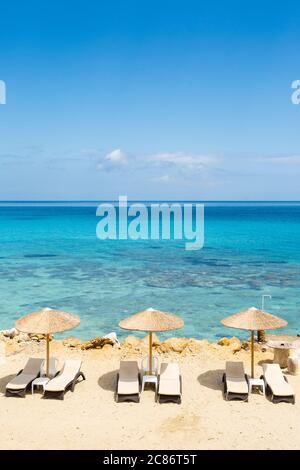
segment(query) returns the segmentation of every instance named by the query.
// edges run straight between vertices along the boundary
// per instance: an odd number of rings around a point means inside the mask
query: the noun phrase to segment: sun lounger
[[[226,400],[232,400],[237,399],[245,401],[248,401],[249,393],[249,388],[246,374],[245,374],[243,362],[237,362],[227,361],[226,364],[226,370],[223,376],[222,380],[224,384],[224,393]]]
[[[264,378],[266,389],[267,394],[269,393],[271,395],[271,399],[273,403],[278,403],[283,401],[295,404],[295,394],[293,389],[289,383],[287,379],[283,374],[279,365],[280,364],[275,363],[273,364],[266,363],[262,364],[263,370],[263,376],[260,378]]]
[[[82,361],[79,359],[70,359],[66,360],[62,369],[58,375],[52,379],[45,385],[44,390],[44,398],[57,398],[63,400],[66,392],[69,388],[74,393],[75,386],[79,379],[85,380],[85,376],[81,370]]]
[[[138,365],[137,361],[120,361],[120,367],[119,372],[117,376],[116,401],[119,402],[129,401],[133,401],[138,403],[140,400],[140,378]]]
[[[19,371],[19,372],[6,386],[6,397],[16,396],[24,398],[26,393],[27,388],[29,387],[33,380],[35,380],[40,374],[40,369],[44,359],[34,358],[30,358],[23,369]]]
[[[170,402],[174,402],[180,404],[182,395],[182,381],[180,373],[178,363],[161,363],[158,384],[158,389],[157,398],[160,403]]]

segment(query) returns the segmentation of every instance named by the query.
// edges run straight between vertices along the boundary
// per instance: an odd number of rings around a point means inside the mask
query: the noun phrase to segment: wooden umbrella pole
[[[152,375],[152,332],[150,332],[149,335],[149,375]]]
[[[254,331],[251,331],[251,377],[254,378]]]
[[[46,352],[46,374],[48,378],[49,376],[49,357],[50,341],[50,337],[48,333],[46,336],[46,343],[47,347]]]

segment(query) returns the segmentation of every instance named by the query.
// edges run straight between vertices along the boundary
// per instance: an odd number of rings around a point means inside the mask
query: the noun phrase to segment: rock
[[[188,343],[184,349],[182,350],[181,354],[185,354],[190,355],[188,354],[194,355],[199,354],[203,349],[205,346],[206,348],[209,343],[207,342],[209,341],[203,340],[190,339]]]
[[[159,339],[155,333],[152,333],[152,345],[154,346],[158,346],[160,344],[160,340]],[[141,340],[142,345],[149,346],[149,335],[148,335]]]
[[[109,344],[113,346],[114,344],[113,340],[112,340],[109,338],[99,337],[92,339],[80,345],[82,350],[95,349],[102,349],[104,345]]]
[[[0,332],[4,337],[12,339],[19,334],[18,330],[15,329],[17,328],[10,328],[12,329],[3,330]]]
[[[234,337],[230,338],[224,337],[217,342],[218,345],[223,346],[229,347],[233,352],[234,353],[240,350],[242,346],[241,342],[238,338]]]
[[[220,339],[217,343],[218,345],[223,346],[229,346],[230,342],[230,339],[226,337],[224,337]]]
[[[173,352],[182,353],[189,343],[190,340],[186,338],[171,338],[161,343],[162,352]]]
[[[39,341],[37,342],[44,340],[46,340],[47,336],[48,335],[43,334],[39,334],[31,333],[29,335],[30,339],[34,341]],[[54,335],[49,335],[50,342],[51,340],[52,342],[53,336]]]
[[[81,346],[82,343],[80,339],[76,338],[76,337],[71,336],[64,339],[63,340],[63,345],[71,348],[75,348]]]
[[[241,342],[238,338],[234,337],[233,336],[230,340],[230,342],[229,346],[231,350],[235,353],[241,350]]]
[[[31,338],[30,337],[27,333],[20,333],[17,337],[17,342],[19,343],[23,342],[27,342],[30,341]]]
[[[122,346],[123,348],[134,349],[139,348],[140,344],[140,340],[136,337],[132,335],[126,337],[123,343],[122,342]]]

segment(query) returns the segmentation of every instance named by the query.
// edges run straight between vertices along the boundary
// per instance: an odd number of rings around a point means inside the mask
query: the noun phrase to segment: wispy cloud
[[[281,165],[299,165],[300,163],[300,154],[294,154],[292,155],[273,156],[260,158],[257,160],[264,163],[278,164]]]
[[[171,182],[173,179],[169,174],[165,174],[163,175],[156,176],[152,178],[151,177],[151,181],[167,183]]]
[[[155,173],[159,172],[159,174],[153,176],[159,178],[166,178],[166,174],[171,179],[171,173],[180,171],[181,172],[193,174],[196,172],[204,172],[208,169],[216,166],[220,161],[220,157],[212,155],[196,154],[181,152],[160,152],[155,154],[137,155],[130,154],[120,149],[115,149],[103,157],[98,161],[97,168],[99,170],[105,171],[134,169],[136,171],[147,170]],[[161,174],[164,170],[165,172]]]
[[[160,153],[152,155],[148,158],[149,162],[155,165],[160,166],[164,166],[175,167],[187,170],[194,171],[200,171],[206,168],[214,166],[218,163],[220,159],[215,156],[211,155],[194,154],[181,152],[168,152],[164,153]]]

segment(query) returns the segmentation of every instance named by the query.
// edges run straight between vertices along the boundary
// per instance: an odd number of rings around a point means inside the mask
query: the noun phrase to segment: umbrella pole
[[[152,332],[150,332],[149,335],[149,375],[152,375]]]
[[[251,378],[254,378],[254,331],[251,331]]]
[[[48,333],[46,336],[46,376],[49,377],[49,356],[50,342],[50,338]]]

